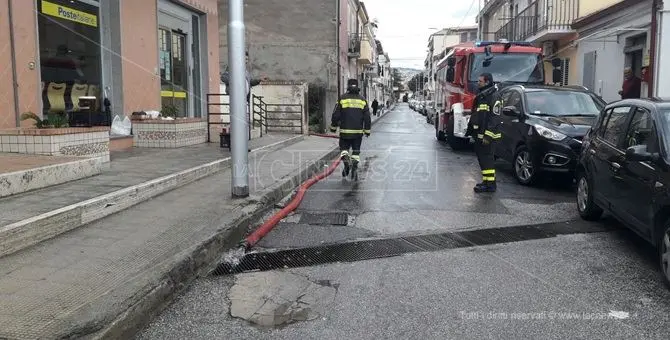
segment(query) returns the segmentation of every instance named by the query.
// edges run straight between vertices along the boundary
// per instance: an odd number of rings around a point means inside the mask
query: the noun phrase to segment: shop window
[[[161,88],[162,108],[164,113],[168,113],[177,117],[187,117],[187,83],[186,44],[186,35],[164,28],[159,28],[159,65],[161,77]]]
[[[103,114],[101,90],[101,57],[99,7],[79,1],[69,0],[37,0],[40,64],[44,115],[61,114],[68,116],[71,125],[108,125],[110,121],[108,114]],[[89,115],[85,107],[79,106],[81,97],[95,97],[89,109],[94,113]]]

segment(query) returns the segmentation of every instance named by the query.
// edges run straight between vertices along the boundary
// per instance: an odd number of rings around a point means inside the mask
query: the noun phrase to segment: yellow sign
[[[161,97],[165,97],[182,98],[186,98],[187,95],[186,92],[176,91],[161,91]]]
[[[96,15],[77,10],[71,8],[46,1],[42,0],[42,13],[59,18],[79,23],[90,26],[97,27],[97,17]]]

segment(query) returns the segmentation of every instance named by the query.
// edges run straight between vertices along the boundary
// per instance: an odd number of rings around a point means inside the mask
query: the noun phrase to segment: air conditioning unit
[[[545,41],[542,46],[543,54],[545,57],[552,56],[555,52],[555,45],[554,41]]]

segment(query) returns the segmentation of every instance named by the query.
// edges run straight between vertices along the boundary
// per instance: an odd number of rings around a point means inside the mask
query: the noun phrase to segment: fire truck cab
[[[446,140],[453,149],[462,149],[471,142],[473,138],[465,136],[474,99],[478,91],[477,80],[482,73],[490,73],[497,87],[501,84],[545,84],[545,79],[543,63],[542,49],[534,46],[528,42],[511,42],[502,40],[497,42],[485,41],[464,43],[454,46],[444,58],[438,63],[436,77],[438,88],[436,101],[442,103],[440,112],[435,120],[436,139],[441,140]]]

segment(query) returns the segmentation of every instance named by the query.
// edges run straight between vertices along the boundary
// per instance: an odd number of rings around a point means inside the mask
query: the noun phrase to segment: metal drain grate
[[[229,263],[222,263],[213,271],[212,275],[222,275],[239,273],[251,271],[263,271],[284,268],[292,268],[317,265],[336,262],[350,262],[395,256],[407,253],[432,251],[533,240],[549,238],[561,235],[612,231],[619,228],[585,222],[579,221],[495,228],[460,232],[453,232],[437,234],[349,242],[345,243],[306,248],[285,250],[273,252],[265,252],[246,254],[235,267]]]
[[[335,225],[346,226],[348,223],[348,213],[313,213],[305,212],[301,214],[300,223],[306,224],[319,225]]]

